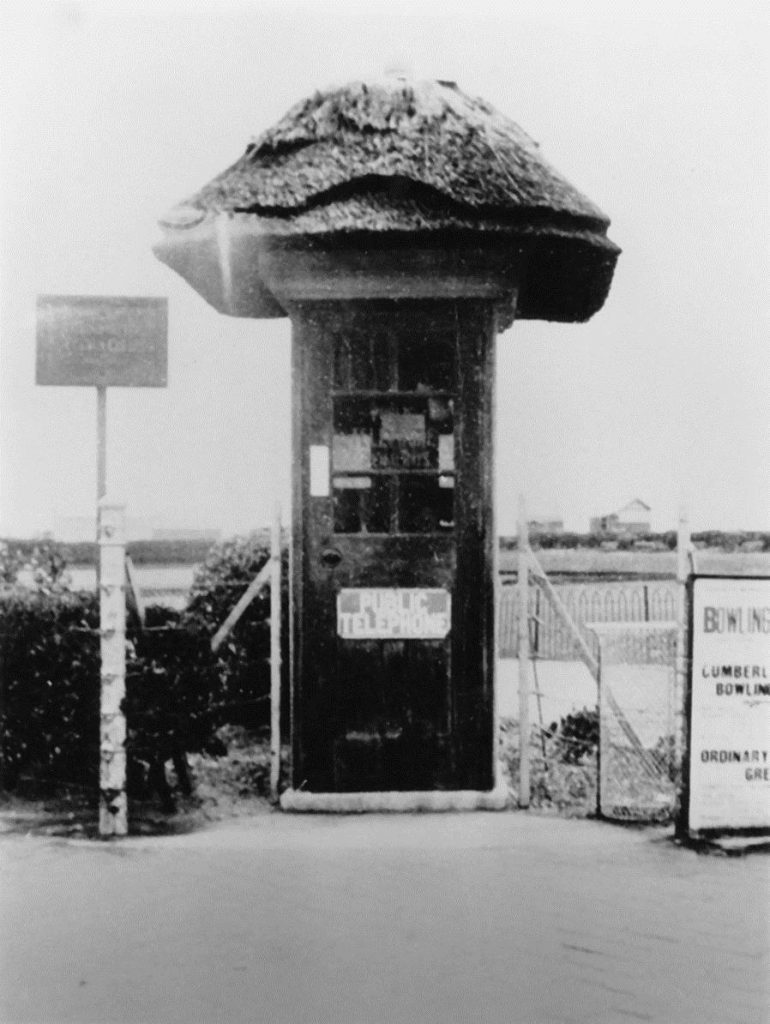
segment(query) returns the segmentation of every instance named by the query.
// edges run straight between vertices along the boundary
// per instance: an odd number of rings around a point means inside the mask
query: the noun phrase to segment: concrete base
[[[702,852],[713,853],[729,856],[743,856],[750,853],[770,853],[770,834],[750,835],[702,837],[688,837],[681,841],[682,845],[689,846]]]
[[[510,797],[507,787],[499,786],[490,791],[407,791],[330,793],[316,793],[290,789],[281,794],[280,805],[283,811],[319,813],[415,812],[435,812],[489,810],[504,810],[509,804]]]

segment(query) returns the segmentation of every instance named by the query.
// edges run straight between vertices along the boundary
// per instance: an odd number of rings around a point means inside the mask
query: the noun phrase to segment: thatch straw
[[[251,142],[242,158],[161,220],[168,233],[155,252],[205,294],[204,265],[216,248],[216,226],[222,215],[240,220],[247,217],[250,236],[310,236],[330,242],[363,234],[432,236],[438,233],[508,236],[507,245],[525,261],[526,269],[519,293],[516,316],[583,321],[600,308],[606,298],[619,250],[606,236],[609,218],[544,161],[536,144],[517,125],[482,100],[464,95],[453,83],[389,80],[355,83],[318,93],[294,106],[276,125]],[[221,309],[241,315],[275,315],[266,296],[251,307],[266,312],[245,314],[223,299]]]
[[[320,92],[294,106],[277,124],[250,143],[243,157],[191,198],[187,204],[206,210],[255,213],[264,216],[287,216],[319,203],[328,193],[348,183],[375,178],[400,179],[421,184],[460,205],[488,215],[527,210],[566,214],[587,222],[584,226],[606,230],[608,218],[543,160],[535,143],[514,123],[480,99],[468,97],[451,84],[392,79],[374,82],[354,82],[326,93]]]

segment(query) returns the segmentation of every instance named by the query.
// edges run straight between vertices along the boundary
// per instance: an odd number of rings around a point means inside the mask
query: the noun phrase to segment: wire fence
[[[676,616],[677,585],[675,581],[596,581],[588,583],[554,583],[553,588],[575,624],[584,629],[588,623],[617,622],[648,622],[671,621]],[[534,657],[554,661],[573,661],[576,657],[577,645],[571,630],[557,610],[546,598],[540,587],[529,587],[529,617],[533,625],[530,631],[530,649]],[[518,654],[519,599],[516,587],[507,583],[501,586],[498,633],[499,655],[503,658],[516,658]],[[598,655],[598,641],[593,634],[586,634],[585,639]]]
[[[630,821],[663,820],[672,814],[679,769],[674,738],[679,710],[674,699],[675,632],[670,624],[676,613],[677,585],[674,581],[602,581],[553,584],[563,609],[559,609],[542,586],[529,586],[528,607],[531,672],[530,744],[534,803],[550,804],[569,813],[592,813],[598,808],[604,816]],[[499,646],[498,701],[502,706],[502,746],[514,789],[519,755],[517,669],[519,608],[516,587],[502,585],[498,611]],[[237,700],[209,699],[199,710],[224,720],[270,702],[269,693],[240,693]],[[185,627],[174,622],[130,630],[131,642],[141,646],[141,639],[184,643]],[[600,680],[585,666],[576,629],[602,667]],[[128,728],[142,728],[158,717],[158,711],[144,712],[135,706]],[[88,643],[101,636],[99,628],[77,627],[70,629]],[[129,657],[127,668],[128,684],[146,677],[146,667],[139,672]],[[247,582],[226,584],[234,602],[247,588]],[[142,587],[141,599],[152,596]]]
[[[599,640],[601,664],[599,692],[599,779],[598,810],[603,817],[626,821],[649,821],[668,820],[674,815],[680,767],[676,754],[677,746],[675,739],[679,711],[675,699],[676,623],[605,624],[595,626]]]
[[[670,820],[674,814],[680,773],[678,733],[683,709],[676,685],[677,626],[677,583],[673,581],[624,581],[553,584],[534,574],[528,590],[529,686],[529,734],[527,738],[530,782],[529,803],[574,814],[595,815],[622,821],[655,822]],[[502,719],[502,760],[520,804],[521,740],[518,729],[520,673],[518,631],[520,610],[518,588],[503,585],[499,608],[498,708]]]

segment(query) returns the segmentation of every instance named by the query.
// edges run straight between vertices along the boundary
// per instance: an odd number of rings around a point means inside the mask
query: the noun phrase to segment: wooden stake
[[[529,546],[525,502],[522,494],[519,503],[518,541],[518,608],[519,612],[518,631],[519,691],[519,741],[520,753],[518,805],[524,809],[530,806],[530,752],[529,748],[530,726],[529,704],[530,700],[529,665],[530,658],[528,601],[529,581]]]
[[[675,671],[673,699],[674,707],[674,762],[680,770],[685,749],[686,718],[685,713],[685,697],[689,683],[688,646],[688,620],[689,616],[687,583],[691,564],[690,556],[691,548],[690,529],[686,510],[682,508],[679,515],[677,538],[677,625]],[[677,797],[681,805],[681,791]]]
[[[599,668],[599,663],[588,645],[575,621],[556,591],[536,557],[530,548],[528,552],[528,562],[538,583],[544,590],[552,606],[563,621],[567,626],[581,653],[581,657],[594,678],[598,680]]]
[[[130,555],[127,554],[125,558],[126,580],[128,591],[127,596],[132,599],[141,630],[144,629],[146,622],[146,606],[142,594],[137,572]]]
[[[270,576],[271,566],[270,558],[267,560],[248,587],[211,640],[211,652],[216,652],[228,634],[232,630],[248,607],[251,602],[268,582]]]
[[[279,792],[281,741],[280,727],[281,715],[281,513],[280,506],[276,504],[271,532],[270,581],[270,627],[271,649],[270,657],[271,685],[271,732],[270,755],[271,759],[270,782],[271,799],[278,801]]]

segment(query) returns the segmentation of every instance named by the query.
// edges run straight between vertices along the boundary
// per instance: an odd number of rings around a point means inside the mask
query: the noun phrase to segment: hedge
[[[95,785],[98,777],[100,659],[98,633],[98,607],[96,594],[36,591],[14,588],[0,597],[0,741],[2,749],[2,784],[12,789],[23,775],[43,784],[64,783]]]
[[[134,617],[129,617],[127,628],[126,701],[129,758],[135,770],[137,762],[151,766],[185,751],[216,750],[215,732],[224,723],[257,730],[269,722],[270,663],[269,598],[266,589],[256,598],[216,654],[211,651],[211,637],[270,554],[262,536],[256,535],[216,545],[196,574],[187,607],[182,611],[150,606],[143,631]],[[68,784],[95,786],[98,778],[98,739],[100,675],[97,596],[92,593],[73,593],[41,573],[36,590],[7,585],[0,595],[0,748],[3,786],[10,789],[25,779],[41,785]],[[282,589],[284,696],[288,689],[288,601],[285,551]]]
[[[212,549],[212,542],[207,540],[140,540],[127,542],[127,552],[135,564],[175,564],[196,565],[204,561]],[[32,559],[38,558],[41,551],[55,552],[67,565],[95,565],[98,560],[98,544],[94,541],[64,542],[48,539],[44,540],[12,539],[0,540],[21,566]]]

